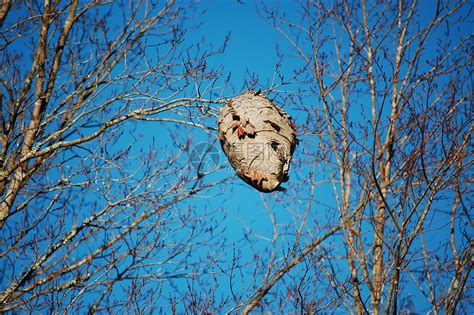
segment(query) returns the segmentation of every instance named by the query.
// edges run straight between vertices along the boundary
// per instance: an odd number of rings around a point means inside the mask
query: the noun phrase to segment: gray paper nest
[[[279,189],[282,182],[288,181],[289,166],[293,153],[298,142],[294,125],[288,115],[262,93],[249,90],[230,101],[221,110],[218,125],[219,136],[222,147],[229,161],[239,177],[256,189],[263,192],[271,192]]]

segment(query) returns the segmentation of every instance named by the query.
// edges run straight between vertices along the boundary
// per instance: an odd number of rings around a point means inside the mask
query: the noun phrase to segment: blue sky
[[[216,0],[202,1],[200,5],[206,9],[205,13],[196,19],[203,23],[200,28],[190,32],[188,40],[192,39],[194,34],[197,38],[203,36],[210,43],[216,44],[224,40],[227,35],[230,34],[230,41],[225,53],[219,56],[216,61],[224,64],[227,71],[232,73],[232,82],[238,93],[242,88],[243,82],[247,70],[251,73],[255,73],[261,78],[261,82],[271,81],[277,60],[275,48],[279,38],[277,32],[262,18],[257,14],[256,5],[253,1],[248,1],[244,4],[234,1]]]

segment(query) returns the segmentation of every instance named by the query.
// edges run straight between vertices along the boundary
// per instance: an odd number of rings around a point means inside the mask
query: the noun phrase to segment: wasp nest
[[[218,125],[219,136],[223,150],[238,176],[251,186],[262,192],[269,192],[279,189],[282,182],[288,181],[289,166],[297,141],[295,127],[290,118],[284,111],[270,100],[262,93],[249,90],[229,102],[221,110]]]

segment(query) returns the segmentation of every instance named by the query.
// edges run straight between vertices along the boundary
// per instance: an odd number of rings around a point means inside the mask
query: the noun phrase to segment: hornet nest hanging
[[[227,103],[221,110],[218,125],[219,136],[222,147],[229,161],[239,177],[256,189],[263,192],[270,192],[280,189],[280,183],[288,181],[289,167],[292,155],[298,142],[294,124],[291,122],[291,118],[278,106],[268,99],[265,94],[249,90]]]

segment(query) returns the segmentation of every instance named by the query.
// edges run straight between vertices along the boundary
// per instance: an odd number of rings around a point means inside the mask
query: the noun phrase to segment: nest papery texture
[[[219,136],[222,147],[229,161],[239,177],[256,189],[263,192],[269,192],[279,189],[282,182],[288,181],[291,158],[297,143],[295,127],[290,118],[281,108],[268,99],[265,94],[249,90],[230,101],[221,110],[218,125]]]

